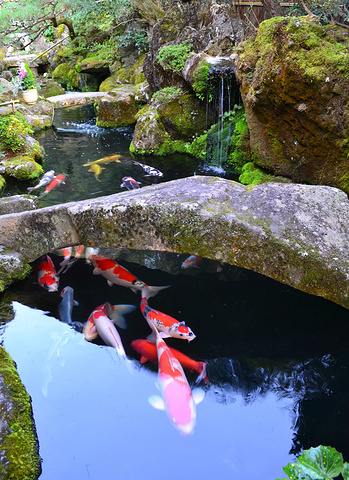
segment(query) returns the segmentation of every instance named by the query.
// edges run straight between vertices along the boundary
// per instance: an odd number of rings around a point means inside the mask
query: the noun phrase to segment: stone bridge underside
[[[249,269],[308,293],[318,295],[349,309],[349,203],[346,194],[332,187],[291,184],[272,183],[249,187],[221,178],[195,176],[100,198],[0,216],[1,255],[7,255],[9,265],[22,268],[45,253],[67,246],[79,244],[97,247],[111,247],[193,254],[217,260]]]

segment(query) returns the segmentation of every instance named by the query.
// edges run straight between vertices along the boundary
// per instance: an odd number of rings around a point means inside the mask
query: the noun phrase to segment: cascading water
[[[207,164],[221,170],[227,159],[230,140],[234,130],[234,124],[230,119],[230,113],[235,105],[241,105],[241,98],[238,85],[236,81],[234,66],[224,58],[218,58],[220,63],[213,66],[210,70],[208,76],[208,88],[206,108],[206,122],[208,127],[210,127],[207,137],[206,156],[206,160]]]

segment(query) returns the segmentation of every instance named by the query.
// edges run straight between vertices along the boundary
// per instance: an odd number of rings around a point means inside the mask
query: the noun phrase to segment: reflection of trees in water
[[[292,412],[294,435],[293,445],[290,452],[296,456],[304,449],[323,444],[333,446],[345,456],[349,454],[349,430],[348,426],[349,398],[348,358],[336,360],[330,355],[326,355],[319,358],[310,359],[300,363],[294,363],[290,362],[278,368],[274,366],[251,366],[250,362],[227,358],[216,358],[208,362],[208,375],[216,401],[222,404],[230,404],[235,402],[237,394],[241,395],[247,405],[271,392],[279,399],[288,398],[293,402]]]

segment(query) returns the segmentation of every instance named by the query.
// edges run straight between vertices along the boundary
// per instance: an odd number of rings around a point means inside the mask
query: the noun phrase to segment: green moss
[[[266,183],[270,181],[274,180],[275,176],[266,173],[255,165],[253,162],[249,162],[242,166],[242,172],[240,176],[239,175],[239,180],[242,184],[247,185],[253,185],[262,183]]]
[[[206,98],[208,87],[208,76],[211,66],[211,65],[204,61],[203,61],[194,75],[194,79],[192,87],[198,97],[202,100]]]
[[[70,67],[68,63],[62,63],[56,67],[52,74],[52,78],[58,81],[66,84],[69,80],[68,77],[70,69]]]
[[[6,184],[6,181],[4,176],[2,175],[0,175],[0,193],[3,190]]]
[[[187,153],[193,156],[202,160],[205,160],[206,156],[207,136],[207,134],[204,134],[194,140],[191,144],[187,145]]]
[[[227,163],[229,167],[235,172],[241,174],[243,165],[248,162],[249,156],[249,131],[247,123],[244,108],[238,110],[233,120],[235,124],[234,132],[233,132],[230,143],[229,148],[230,153],[228,157]]]
[[[41,472],[41,467],[40,458],[38,452],[38,445],[34,423],[32,415],[31,400],[22,383],[18,375],[15,364],[4,348],[0,346],[0,375],[4,380],[5,388],[8,392],[12,403],[11,413],[7,412],[6,422],[9,428],[8,433],[3,440],[1,448],[5,453],[6,462],[0,462],[0,477],[10,480],[36,480],[39,476]]]
[[[32,157],[24,155],[22,156],[17,156],[11,160],[3,161],[2,164],[5,169],[5,175],[12,177],[18,180],[24,180],[35,179],[44,174],[43,168],[41,165],[34,161]]]
[[[167,45],[163,46],[159,51],[157,58],[162,67],[166,70],[171,70],[175,72],[180,72],[183,68],[191,50],[192,46],[187,43],[180,43],[182,44]]]

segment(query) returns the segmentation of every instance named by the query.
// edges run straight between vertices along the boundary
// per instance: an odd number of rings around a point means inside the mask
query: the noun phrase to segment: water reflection
[[[71,286],[80,305],[73,310],[73,321],[85,321],[94,307],[105,302],[133,304],[138,308],[128,316],[128,329],[120,332],[126,352],[132,363],[132,376],[112,349],[99,342],[88,344],[80,334],[58,320],[59,294],[46,292],[36,284],[34,276],[7,290],[2,299],[3,343],[18,365],[20,375],[32,397],[40,444],[40,452],[44,460],[42,479],[77,478],[111,478],[117,465],[119,478],[154,479],[153,464],[149,460],[149,438],[172,452],[190,452],[168,468],[168,455],[157,455],[157,468],[166,469],[166,477],[188,479],[199,475],[210,478],[216,475],[223,479],[240,478],[258,480],[283,478],[282,467],[304,448],[320,444],[331,444],[348,458],[348,332],[347,311],[320,298],[307,295],[251,272],[204,260],[199,268],[184,270],[180,268],[185,256],[120,250],[109,253],[139,278],[151,284],[170,284],[171,288],[148,300],[152,306],[190,324],[198,337],[191,343],[169,339],[168,344],[198,361],[206,361],[210,385],[200,384],[206,393],[204,401],[197,406],[197,425],[193,437],[182,439],[162,413],[151,409],[147,398],[156,393],[157,367],[150,363],[141,364],[139,355],[129,346],[132,340],[145,337],[151,332],[139,309],[140,297],[128,289],[116,286],[110,288],[102,277],[93,275],[91,266],[80,260],[60,278],[60,288]],[[185,372],[193,389],[197,378],[197,372]],[[63,259],[52,254],[56,265]],[[57,466],[57,455],[63,459]]]

